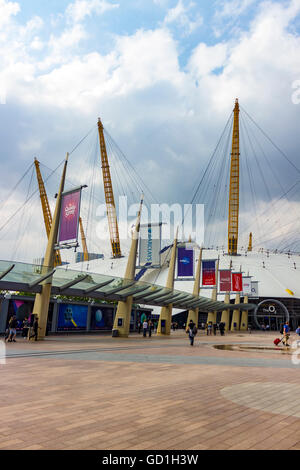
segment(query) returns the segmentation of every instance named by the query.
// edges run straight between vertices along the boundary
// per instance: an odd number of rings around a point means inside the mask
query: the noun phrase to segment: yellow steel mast
[[[89,261],[89,257],[87,245],[86,240],[86,238],[83,227],[82,219],[80,216],[79,221],[79,222],[81,237],[82,245],[84,257],[84,261]]]
[[[47,236],[49,238],[52,222],[52,216],[48,199],[46,191],[40,170],[40,165],[39,161],[35,158],[34,162],[36,171],[39,188],[39,190],[44,220]],[[60,266],[62,263],[60,253],[57,249],[54,256],[54,266]]]
[[[118,258],[122,257],[121,252],[119,234],[115,205],[112,183],[105,142],[103,125],[99,117],[98,122],[98,126],[100,145],[102,168],[105,197],[107,209],[107,214],[109,227],[110,237],[111,242],[112,254],[114,258]]]
[[[234,114],[231,157],[230,176],[229,203],[228,235],[228,253],[231,255],[236,255],[238,247],[238,233],[239,211],[239,155],[240,157],[239,148],[239,104],[237,98],[235,102]]]
[[[253,239],[252,232],[250,232],[249,237],[248,251],[251,252],[252,250],[252,241]]]

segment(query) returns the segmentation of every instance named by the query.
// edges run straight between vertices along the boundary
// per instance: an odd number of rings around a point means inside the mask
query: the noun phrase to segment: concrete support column
[[[213,324],[216,323],[217,319],[217,313],[216,311],[214,312],[209,312],[208,315],[207,319],[207,323],[212,322]],[[212,292],[211,300],[215,301],[217,300],[217,287],[215,287]]]
[[[172,304],[169,304],[169,305],[162,307],[158,324],[157,333],[158,336],[161,336],[170,335],[171,330],[172,316]]]
[[[231,325],[231,331],[239,331],[240,327],[240,310],[237,309],[233,311],[233,313]],[[236,294],[235,304],[239,304],[240,302],[240,293]],[[236,323],[236,327],[235,325]]]
[[[157,333],[158,336],[163,335],[170,335],[171,331],[172,315],[172,304],[162,307],[158,324]],[[168,276],[166,286],[166,288],[173,290],[174,286],[174,282],[175,268],[177,252],[177,246],[178,230],[177,228],[176,236],[174,240],[169,267]]]
[[[126,301],[120,301],[119,300],[113,328],[114,330],[118,330],[118,335],[122,337],[128,337],[130,329],[130,317],[132,308],[133,300],[132,296],[129,297],[127,297]]]
[[[45,255],[42,270],[42,274],[46,273],[54,268],[55,248],[54,248],[57,241],[62,198],[62,192],[63,194],[67,167],[69,154],[67,154],[65,161],[58,194],[57,196],[55,209]],[[33,310],[33,314],[38,317],[39,325],[38,339],[44,339],[46,331],[52,283],[52,277],[51,277],[42,282],[42,289],[41,293],[37,293],[35,299]]]
[[[244,310],[246,311],[242,311],[241,324],[240,330],[245,331],[248,329],[248,311]],[[248,302],[248,295],[245,295],[244,298],[244,303],[247,304]]]
[[[124,337],[128,337],[130,329],[130,321],[133,301],[133,297],[129,296],[125,301],[119,301],[118,304],[113,327],[114,330],[118,330],[118,336]],[[130,251],[128,259],[127,266],[125,274],[125,280],[134,280],[135,276],[136,262],[138,242],[138,238],[140,229],[140,224],[141,214],[143,202],[143,195],[142,195],[138,214],[134,232],[133,232]]]
[[[225,331],[228,331],[230,327],[230,309],[227,309],[222,311],[221,320],[221,322],[225,323]],[[230,303],[230,294],[228,291],[225,295],[224,303],[228,304]]]
[[[8,314],[9,303],[9,299],[4,298],[1,305],[0,320],[0,333],[4,333],[6,329],[7,320]]]

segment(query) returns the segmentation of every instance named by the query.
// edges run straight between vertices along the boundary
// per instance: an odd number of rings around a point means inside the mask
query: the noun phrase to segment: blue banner
[[[85,330],[87,326],[87,318],[88,306],[83,305],[65,304],[59,304],[58,330]]]
[[[181,248],[178,248],[178,263],[177,276],[180,277],[193,277],[194,275],[194,251],[190,249],[183,248],[179,247]]]

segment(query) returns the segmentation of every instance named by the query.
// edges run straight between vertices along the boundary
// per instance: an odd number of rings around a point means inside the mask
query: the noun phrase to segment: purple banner
[[[59,244],[64,244],[68,242],[76,242],[78,238],[78,230],[80,210],[81,191],[80,189],[66,194],[63,194],[62,198],[62,202],[60,220],[59,236],[58,241]]]
[[[194,252],[193,250],[189,250],[185,248],[178,248],[178,263],[177,276],[180,277],[193,277],[194,273]]]

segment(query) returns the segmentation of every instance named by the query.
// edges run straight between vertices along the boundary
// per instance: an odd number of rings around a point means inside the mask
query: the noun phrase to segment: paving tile
[[[201,450],[234,449],[300,449],[300,395],[296,392],[300,386],[299,370],[291,368],[290,356],[278,356],[278,351],[223,351],[215,349],[212,345],[227,342],[234,344],[243,343],[272,346],[273,334],[231,334],[224,337],[197,336],[196,348],[190,350],[184,332],[178,331],[169,338],[154,338],[148,343],[136,334],[126,340],[101,336],[52,337],[36,344],[17,342],[8,353],[26,352],[27,357],[9,358],[1,373],[1,404],[0,449],[70,449],[127,450],[142,449],[172,450],[181,449]],[[52,352],[53,356],[32,356],[33,351]],[[55,355],[55,351],[75,351],[79,353]]]

